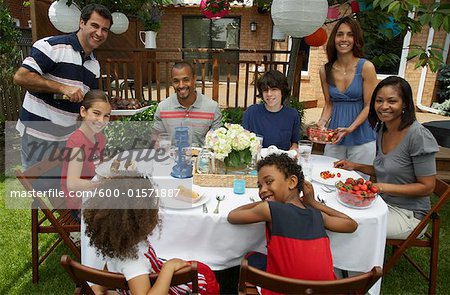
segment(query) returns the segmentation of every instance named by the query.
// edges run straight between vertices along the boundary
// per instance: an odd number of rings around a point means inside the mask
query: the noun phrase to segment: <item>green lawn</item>
[[[5,208],[5,182],[0,182],[0,189],[1,199],[0,204],[0,241],[2,257],[0,261],[0,294],[71,294],[74,286],[70,279],[59,264],[59,260],[62,254],[70,252],[64,245],[59,245],[56,249],[40,267],[40,283],[35,285],[31,281],[30,210],[14,210]],[[382,294],[427,294],[427,286],[422,278],[405,260],[403,258],[387,276],[383,277]],[[449,280],[444,278],[450,273],[450,224],[450,207],[447,203],[441,215],[442,221],[439,262],[438,294],[450,294],[450,287]],[[40,235],[40,244],[43,250],[49,241],[56,238],[51,235]],[[427,250],[410,251],[425,262]],[[389,248],[386,253],[389,255]]]

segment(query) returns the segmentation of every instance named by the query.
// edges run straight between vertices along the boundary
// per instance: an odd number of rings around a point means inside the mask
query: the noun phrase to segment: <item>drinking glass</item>
[[[299,163],[303,158],[305,161],[309,161],[311,153],[312,153],[312,142],[309,140],[300,140],[298,143]]]
[[[310,159],[310,156],[312,152],[312,142],[309,140],[300,140],[298,144],[298,164],[302,165],[302,170],[306,180],[309,181],[311,180],[312,166]]]
[[[170,163],[170,151],[172,145],[171,136],[169,133],[161,133],[158,135],[159,141],[159,148],[164,150],[164,158],[169,157],[169,159],[166,160],[161,163],[165,165],[171,164]]]
[[[256,154],[252,156],[252,160],[250,164],[248,167],[249,170],[252,171],[256,169],[256,164],[261,158],[261,152],[263,141],[263,136],[259,135],[256,135],[256,138],[258,143],[257,152]]]

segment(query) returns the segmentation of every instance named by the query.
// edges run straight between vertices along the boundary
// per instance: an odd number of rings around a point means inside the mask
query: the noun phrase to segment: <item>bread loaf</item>
[[[201,198],[201,196],[196,192],[186,187],[180,185],[176,188],[179,189],[179,193],[177,194],[176,198],[183,201],[191,203],[194,203],[200,200]]]

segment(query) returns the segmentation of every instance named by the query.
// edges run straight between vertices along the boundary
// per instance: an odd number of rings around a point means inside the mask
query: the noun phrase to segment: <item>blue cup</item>
[[[242,179],[234,179],[233,184],[233,192],[236,194],[244,194],[245,192],[246,181]]]

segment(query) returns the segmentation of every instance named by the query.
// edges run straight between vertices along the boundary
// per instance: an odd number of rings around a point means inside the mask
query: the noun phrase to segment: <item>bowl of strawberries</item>
[[[308,126],[307,131],[307,135],[310,141],[315,142],[313,143],[327,144],[332,143],[336,141],[337,135],[337,131],[335,130],[325,128],[321,127],[316,124],[312,124]]]
[[[372,181],[367,181],[362,178],[347,178],[345,182],[341,181],[336,182],[335,186],[337,191],[337,198],[339,202],[345,206],[352,208],[359,209],[365,209],[371,207],[376,199],[378,194],[378,187],[371,182]]]

